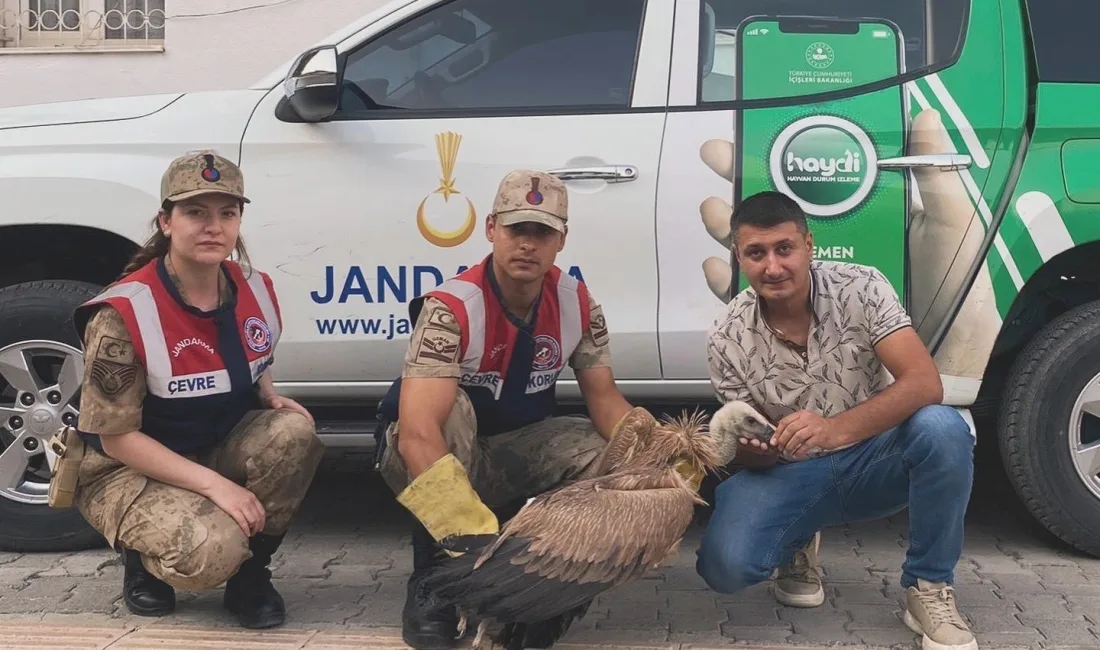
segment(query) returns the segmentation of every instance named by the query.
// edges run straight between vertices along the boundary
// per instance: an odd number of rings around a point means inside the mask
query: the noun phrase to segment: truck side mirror
[[[319,46],[306,51],[292,65],[283,83],[286,101],[300,119],[309,122],[318,122],[330,118],[336,111],[339,105],[340,83],[340,71],[336,48],[332,46]]]

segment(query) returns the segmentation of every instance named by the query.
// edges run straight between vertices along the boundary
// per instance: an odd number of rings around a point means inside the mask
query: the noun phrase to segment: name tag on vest
[[[473,387],[484,387],[489,389],[494,393],[494,398],[499,398],[503,385],[500,372],[492,371],[478,373],[464,373],[461,378],[460,384]]]
[[[560,373],[560,370],[551,370],[540,372],[532,372],[528,381],[525,393],[530,394],[540,392],[548,389],[553,386]]]
[[[148,378],[148,389],[149,393],[162,398],[172,399],[200,397],[231,392],[231,385],[229,375],[226,370],[219,370],[169,377],[156,377],[152,376]]]

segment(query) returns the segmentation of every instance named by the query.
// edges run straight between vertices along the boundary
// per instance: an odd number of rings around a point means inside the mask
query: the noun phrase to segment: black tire
[[[1005,384],[998,435],[1000,452],[1008,477],[1026,508],[1049,532],[1078,550],[1100,558],[1100,500],[1082,482],[1068,453],[1070,418],[1074,404],[1087,382],[1100,372],[1100,302],[1090,302],[1065,313],[1046,325],[1023,350],[1015,361]]]
[[[55,341],[83,349],[72,322],[72,314],[74,307],[98,294],[102,287],[87,283],[74,281],[33,281],[0,289],[0,348],[21,341],[34,339]],[[76,508],[54,509],[45,504],[37,505],[22,503],[0,496],[0,550],[8,552],[68,552],[100,547],[105,544],[104,538],[88,524]]]

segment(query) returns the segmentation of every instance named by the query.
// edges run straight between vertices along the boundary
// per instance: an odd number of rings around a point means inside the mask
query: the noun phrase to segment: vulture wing
[[[672,469],[626,470],[574,483],[531,500],[502,530],[500,536],[478,556],[476,550],[446,563],[423,582],[429,609],[457,606],[463,614],[481,619],[492,619],[505,624],[549,624],[559,636],[576,616],[582,615],[593,598],[603,592],[638,578],[674,553],[693,516],[693,505],[700,500],[681,477]],[[556,623],[550,619],[564,616],[565,620]]]
[[[598,460],[590,465],[584,474],[580,475],[576,480],[582,480],[610,474],[618,470],[635,459],[642,449],[648,446],[652,440],[657,423],[649,413],[639,406],[627,413],[620,427],[619,431],[605,447]]]

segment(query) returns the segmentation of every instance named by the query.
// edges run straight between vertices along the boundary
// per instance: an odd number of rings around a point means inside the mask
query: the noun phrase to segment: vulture
[[[488,544],[447,560],[425,578],[416,596],[427,611],[457,611],[460,617],[459,639],[472,619],[479,621],[473,648],[479,648],[490,623],[502,626],[491,638],[506,650],[552,647],[574,622],[586,614],[592,601],[600,594],[639,579],[677,553],[680,541],[693,519],[695,504],[706,505],[696,492],[704,473],[720,469],[735,459],[739,438],[768,441],[775,429],[764,416],[742,401],[724,404],[709,420],[697,411],[657,422],[642,409],[632,411],[616,436],[585,475],[568,484],[530,499]]]

